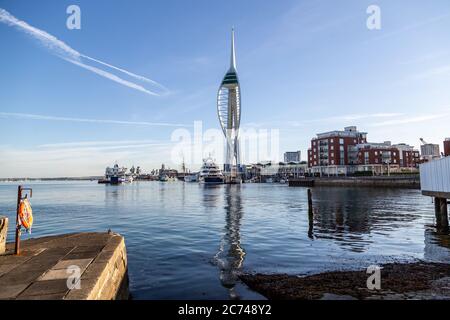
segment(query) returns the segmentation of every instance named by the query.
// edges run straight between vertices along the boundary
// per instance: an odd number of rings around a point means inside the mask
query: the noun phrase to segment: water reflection
[[[222,187],[224,186],[218,185],[199,185],[203,194],[202,201],[203,199],[203,204],[204,208],[208,209],[209,208],[216,208],[220,200],[220,196],[222,193]]]
[[[432,225],[427,225],[424,234],[424,241],[425,245],[424,250],[424,259],[430,261],[448,263],[450,260],[450,235],[447,230],[445,232],[436,227]]]
[[[214,259],[220,270],[219,276],[222,286],[228,290],[229,298],[232,299],[240,299],[239,295],[235,289],[236,283],[238,280],[238,273],[242,267],[245,255],[245,251],[241,246],[241,239],[240,234],[241,220],[243,216],[243,208],[241,200],[241,186],[237,185],[228,185],[224,187],[224,195],[225,201],[224,205],[225,213],[225,233],[221,240],[219,249]]]
[[[313,214],[309,213],[309,220],[308,237],[312,239],[318,239],[331,240],[342,247],[356,253],[367,251],[373,241],[369,235],[374,231],[381,233],[389,231],[400,227],[407,223],[412,223],[420,217],[420,214],[405,207],[405,199],[400,199],[393,190],[388,190],[373,192],[369,189],[359,190],[355,188],[351,189],[338,189],[316,188],[313,191]]]

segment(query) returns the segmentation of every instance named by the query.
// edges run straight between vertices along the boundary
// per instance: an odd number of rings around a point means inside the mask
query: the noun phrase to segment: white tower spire
[[[234,29],[233,27],[231,37],[231,49],[230,68],[223,79],[218,92],[217,99],[217,108],[219,120],[226,140],[226,154],[224,164],[224,171],[227,182],[240,181],[240,158],[239,135],[239,131],[241,116],[241,98],[240,87],[236,69],[235,39],[234,38]]]
[[[235,42],[234,27],[232,27],[231,42],[231,57],[230,66],[230,70],[236,71],[236,61],[235,46]]]

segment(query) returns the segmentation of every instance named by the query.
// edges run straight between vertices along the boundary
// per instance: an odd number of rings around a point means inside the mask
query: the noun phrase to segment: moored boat
[[[223,184],[224,182],[224,177],[222,172],[219,168],[219,167],[211,158],[207,158],[206,160],[205,158],[199,174],[199,181],[200,183],[209,184]]]
[[[105,173],[105,178],[103,179],[98,180],[99,185],[100,184],[113,184],[115,185],[123,183],[130,183],[133,181],[133,177],[131,174],[127,174],[127,168],[123,167],[119,167],[119,165],[115,164],[112,168],[108,167],[106,168]]]
[[[184,176],[184,181],[187,182],[198,182],[199,178],[199,174],[197,173],[193,174],[188,174]]]

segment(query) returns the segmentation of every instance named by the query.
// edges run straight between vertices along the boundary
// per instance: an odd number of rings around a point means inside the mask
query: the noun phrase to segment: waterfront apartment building
[[[300,162],[301,160],[301,151],[296,151],[294,152],[285,152],[284,155],[284,161],[285,163],[294,162]]]
[[[371,143],[359,144],[356,146],[357,152],[357,165],[391,165],[395,166],[400,167],[400,153],[398,149],[393,147],[389,141],[381,143]]]
[[[414,147],[404,143],[400,143],[392,146],[393,147],[397,149],[398,149],[400,157],[400,166],[406,168],[418,168],[418,167],[420,163],[420,154],[418,150],[414,149]]]
[[[356,164],[357,158],[357,150],[353,147],[359,144],[367,143],[367,133],[358,131],[356,126],[351,126],[344,128],[344,131],[338,131],[338,130],[317,134],[317,136],[311,140],[311,146],[308,150],[308,167],[325,166],[344,166],[352,164]]]
[[[444,155],[445,157],[450,156],[450,138],[446,138],[444,142]]]
[[[314,175],[346,175],[350,173],[361,172],[371,172],[374,174],[379,174],[388,173],[392,170],[400,171],[406,168],[417,170],[420,160],[420,156],[419,151],[412,146],[403,143],[392,145],[390,141],[386,141],[382,143],[367,143],[367,133],[358,131],[356,127],[351,127],[347,127],[342,131],[333,131],[317,134],[317,136],[311,140],[311,146],[308,152],[308,164],[309,172]]]

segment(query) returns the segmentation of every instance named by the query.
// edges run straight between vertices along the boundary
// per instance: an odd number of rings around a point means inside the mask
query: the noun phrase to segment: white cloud
[[[340,116],[336,116],[318,119],[314,119],[309,121],[307,119],[307,122],[318,122],[329,121],[331,122],[348,121],[365,119],[376,118],[389,118],[404,115],[401,113],[375,113],[371,114],[349,114]]]
[[[132,121],[113,120],[101,119],[74,118],[70,117],[62,117],[43,115],[32,114],[18,113],[14,113],[0,112],[0,117],[9,118],[29,119],[34,120],[60,121],[74,122],[89,123],[94,123],[123,125],[144,126],[156,126],[179,127],[188,127],[192,125],[172,123],[158,122]]]
[[[449,113],[445,113],[443,114],[421,115],[419,116],[404,118],[385,121],[372,124],[368,126],[376,127],[389,126],[405,124],[424,122],[433,120],[446,118],[450,115]]]
[[[161,141],[153,140],[122,140],[120,141],[115,140],[111,141],[82,141],[74,142],[54,143],[42,144],[37,146],[37,148],[59,148],[82,147],[103,146],[114,145],[130,145],[149,144],[153,143],[157,144],[162,142]]]

